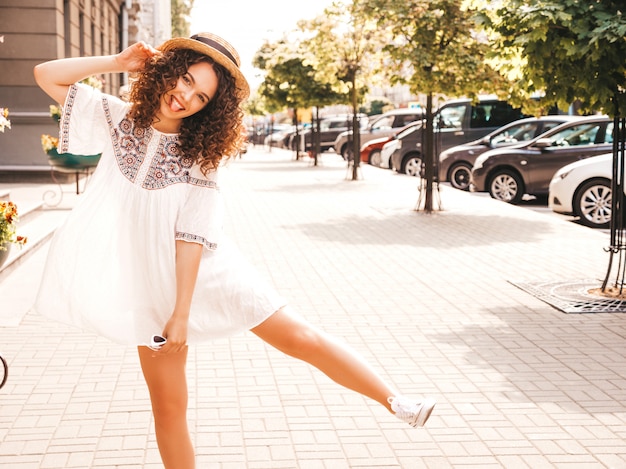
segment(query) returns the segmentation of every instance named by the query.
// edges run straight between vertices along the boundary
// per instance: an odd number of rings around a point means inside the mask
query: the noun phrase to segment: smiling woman
[[[38,65],[34,70],[38,84],[54,98],[64,102],[60,138],[61,151],[100,151],[102,156],[88,189],[52,239],[35,307],[43,315],[93,332],[118,343],[137,346],[140,364],[150,394],[158,446],[165,467],[193,469],[195,457],[186,418],[188,397],[186,370],[188,345],[250,331],[276,349],[313,365],[341,385],[372,399],[412,427],[424,426],[436,404],[433,398],[418,400],[402,396],[350,348],[303,319],[256,271],[222,232],[223,206],[219,189],[220,162],[237,154],[244,136],[242,105],[250,90],[240,70],[237,52],[223,38],[205,32],[194,37],[171,39],[156,49],[140,42],[113,56],[62,59]],[[75,82],[87,75],[113,71],[137,72],[128,102]],[[158,349],[151,344],[154,333],[165,339]]]

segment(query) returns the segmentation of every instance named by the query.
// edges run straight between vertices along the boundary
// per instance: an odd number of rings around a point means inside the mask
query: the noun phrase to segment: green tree
[[[475,97],[480,93],[501,91],[507,88],[504,80],[485,60],[489,47],[486,39],[477,34],[474,18],[475,10],[457,0],[365,0],[363,12],[376,21],[379,27],[389,31],[390,40],[383,50],[390,59],[383,64],[393,83],[406,83],[414,93],[423,93],[427,95],[426,112],[426,128],[423,152],[425,173],[422,186],[423,195],[417,208],[429,212],[433,211],[435,158],[433,146],[433,120],[432,103],[434,94]]]
[[[358,109],[367,90],[366,82],[372,79],[373,72],[384,38],[376,24],[371,18],[363,14],[364,0],[354,0],[346,4],[336,3],[325,9],[324,14],[312,20],[300,22],[299,26],[309,37],[303,42],[310,53],[309,60],[314,63],[319,77],[339,93],[349,96],[349,101],[353,109],[352,129],[358,129]],[[358,179],[359,156],[359,131],[354,131],[353,136],[353,180]]]
[[[495,33],[494,55],[501,63],[500,69],[514,78],[522,91],[544,93],[546,101],[555,103],[562,109],[577,101],[583,111],[592,112],[601,111],[615,117],[613,167],[618,177],[612,177],[611,234],[610,261],[601,290],[606,294],[614,256],[623,256],[625,245],[620,234],[626,228],[623,213],[626,202],[623,179],[624,137],[626,122],[626,21],[624,0],[536,0],[530,3],[518,0],[505,0],[495,9],[485,11],[481,16],[487,29]],[[618,268],[614,286],[623,299],[624,269]]]
[[[480,15],[486,30],[494,34],[494,45],[491,56],[498,62],[500,71],[516,81],[518,94],[537,92],[545,93],[545,101],[557,104],[562,110],[578,99],[583,111],[613,113],[617,104],[622,115],[626,114],[626,27],[626,6],[623,0],[535,0],[531,2],[519,0],[504,0],[495,8],[485,8]]]
[[[191,11],[195,0],[171,0],[171,30],[172,37],[190,37],[190,22],[189,20]]]
[[[336,92],[330,84],[319,80],[316,69],[307,59],[299,44],[293,44],[286,41],[281,41],[275,44],[265,43],[255,55],[253,62],[254,66],[266,72],[264,80],[261,84],[258,92],[265,100],[267,109],[273,112],[286,108],[292,109],[294,124],[296,128],[296,142],[299,142],[298,119],[298,110],[314,106],[319,107],[343,101],[344,96],[340,93]],[[299,155],[299,150],[296,148],[296,159]]]

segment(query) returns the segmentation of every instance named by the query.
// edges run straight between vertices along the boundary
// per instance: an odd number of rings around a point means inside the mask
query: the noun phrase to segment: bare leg
[[[339,384],[377,401],[391,412],[388,398],[398,394],[355,352],[326,333],[316,328],[287,308],[283,308],[275,313],[261,324],[252,330],[260,338],[284,353],[313,365]]]
[[[189,434],[187,423],[187,412],[188,394],[185,370],[188,348],[181,352],[164,355],[158,355],[146,346],[138,347],[141,366],[149,390],[155,422],[155,428],[157,443],[165,469],[195,469],[195,460],[194,451]]]

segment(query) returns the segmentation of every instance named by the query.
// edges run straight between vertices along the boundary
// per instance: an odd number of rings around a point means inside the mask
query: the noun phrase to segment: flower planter
[[[92,155],[78,155],[70,153],[58,153],[57,148],[52,149],[47,151],[49,164],[55,168],[57,168],[62,171],[73,171],[94,168],[98,163],[101,156],[100,154]]]
[[[9,256],[12,244],[7,242],[8,243],[4,243],[0,246],[4,249],[0,250],[0,268],[1,268],[8,258]]]

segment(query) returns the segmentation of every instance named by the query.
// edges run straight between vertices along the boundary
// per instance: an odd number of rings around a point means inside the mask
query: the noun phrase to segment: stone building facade
[[[57,58],[114,54],[138,39],[157,44],[170,37],[170,0],[1,0],[0,5],[0,107],[8,108],[12,128],[0,134],[0,173],[15,171],[40,171],[49,170],[46,156],[41,147],[41,134],[58,135],[57,125],[50,116],[48,107],[54,103],[37,86],[33,77],[33,67],[40,62]],[[117,95],[121,87],[128,78],[122,74],[110,74],[100,78],[104,79],[104,91]]]

